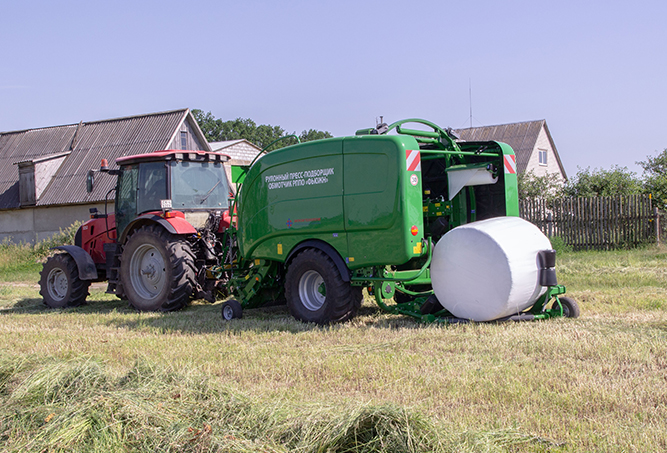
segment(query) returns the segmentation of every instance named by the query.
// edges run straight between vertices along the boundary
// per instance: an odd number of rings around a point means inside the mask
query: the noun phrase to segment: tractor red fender
[[[92,258],[83,248],[72,245],[55,246],[53,249],[61,250],[67,252],[75,261],[77,265],[80,280],[96,280],[98,277],[97,269],[95,263]]]
[[[218,233],[221,233],[228,229],[231,224],[232,220],[232,219],[229,213],[229,210],[227,210],[223,212],[222,216],[218,230]]]
[[[154,212],[149,212],[138,217],[129,224],[123,232],[119,240],[120,243],[124,243],[127,237],[128,232],[133,230],[140,225],[157,223],[164,227],[170,233],[179,235],[190,234],[197,234],[196,229],[184,218],[184,214],[179,211],[170,211],[165,214]]]

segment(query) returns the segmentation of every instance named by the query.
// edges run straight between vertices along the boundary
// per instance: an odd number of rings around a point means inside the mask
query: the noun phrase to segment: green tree
[[[309,131],[304,131],[299,135],[299,139],[304,142],[323,139],[328,138],[334,137],[328,132],[324,131],[325,132],[312,129],[307,130]]]
[[[655,157],[648,156],[646,161],[640,161],[636,163],[643,168],[644,183],[644,191],[652,195],[654,202],[660,210],[667,210],[667,149],[665,149]]]
[[[579,168],[576,176],[572,178],[565,184],[564,191],[565,196],[581,197],[602,196],[627,195],[642,193],[643,189],[641,180],[637,177],[636,173],[631,171],[626,167],[621,167],[615,164],[610,170],[600,169],[590,170],[590,166],[585,169]]]
[[[207,141],[211,142],[218,141],[223,141],[217,138],[221,136],[222,126],[222,121],[217,119],[209,112],[205,113],[201,110],[197,109],[193,109],[191,113],[202,131]]]
[[[210,112],[205,113],[201,110],[193,108],[192,113],[202,131],[209,142],[245,139],[263,148],[280,138],[290,135],[297,135],[294,133],[289,135],[281,126],[263,125],[257,125],[252,119],[237,118],[233,120],[224,121],[220,119],[216,119]],[[333,137],[329,132],[311,129],[307,131],[303,131],[299,138],[302,142],[319,139]],[[296,143],[296,140],[292,138],[286,138],[271,146],[268,151],[270,151]]]
[[[520,199],[531,198],[541,198],[554,199],[562,196],[563,192],[563,183],[557,174],[548,174],[541,176],[536,176],[532,169],[528,172],[519,173],[517,178],[519,197]]]
[[[662,176],[667,175],[667,149],[665,149],[655,157],[647,156],[647,161],[643,161],[635,162],[643,168],[645,174],[649,176],[655,176],[657,175]]]

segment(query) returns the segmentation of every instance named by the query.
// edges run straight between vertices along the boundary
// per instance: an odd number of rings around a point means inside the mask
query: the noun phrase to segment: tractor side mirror
[[[94,170],[89,170],[88,175],[87,173],[86,184],[87,192],[90,193],[93,191],[94,183]]]

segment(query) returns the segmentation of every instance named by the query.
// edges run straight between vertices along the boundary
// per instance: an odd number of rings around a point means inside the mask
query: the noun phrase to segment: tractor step
[[[117,243],[106,243],[104,246],[104,250],[106,254],[106,260],[108,283],[106,293],[115,294],[119,296],[119,297],[123,295],[123,290],[120,281],[120,263],[119,254],[120,248]]]

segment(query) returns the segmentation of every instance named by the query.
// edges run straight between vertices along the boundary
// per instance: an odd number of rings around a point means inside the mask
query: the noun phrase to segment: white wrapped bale
[[[463,225],[453,229],[443,236],[435,246],[431,266],[432,285],[436,296],[442,305],[456,317],[479,321],[488,321],[516,314],[530,307],[546,289],[539,284],[539,264],[538,251],[551,249],[550,241],[536,226],[518,217],[501,217]]]

